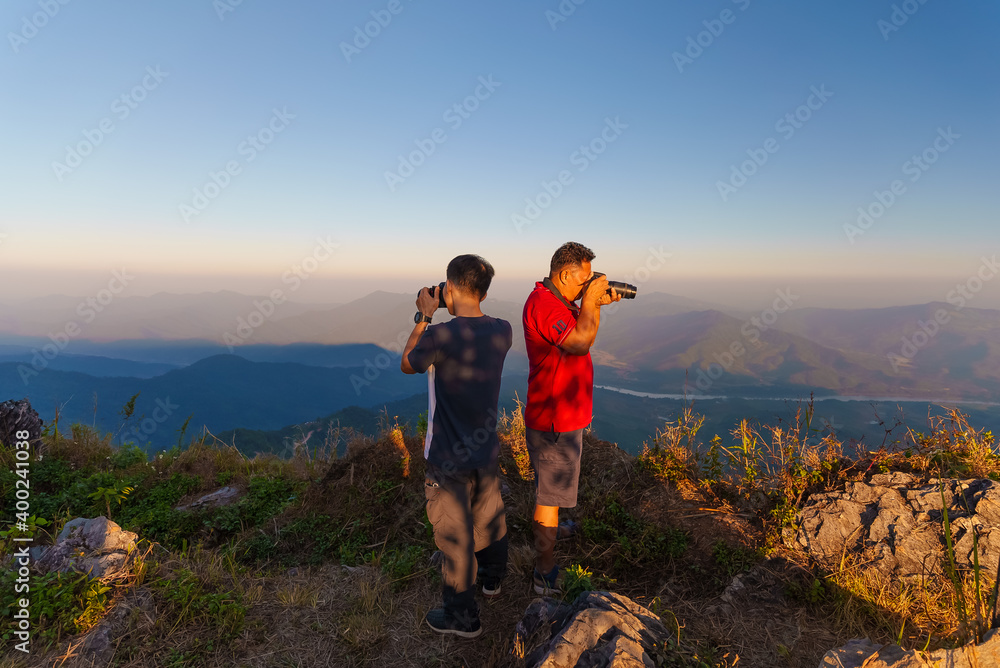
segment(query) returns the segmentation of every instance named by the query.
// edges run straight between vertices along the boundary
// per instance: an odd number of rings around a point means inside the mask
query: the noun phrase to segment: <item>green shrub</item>
[[[85,574],[52,572],[41,575],[33,575],[30,582],[30,594],[29,619],[36,635],[49,645],[61,637],[86,631],[98,621],[107,608],[109,587]],[[15,583],[18,577],[17,570],[5,570],[0,575],[0,637],[5,644],[14,642],[13,632],[16,626],[12,617],[18,600],[25,597],[26,593],[15,593]]]

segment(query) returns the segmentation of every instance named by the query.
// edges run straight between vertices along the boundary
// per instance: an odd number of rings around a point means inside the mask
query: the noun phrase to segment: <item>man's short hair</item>
[[[457,286],[481,299],[486,295],[495,272],[491,264],[479,255],[466,254],[455,257],[449,264],[446,273],[447,279]]]
[[[575,242],[567,242],[557,249],[552,258],[550,264],[550,275],[556,275],[566,267],[568,266],[581,267],[583,262],[590,262],[596,257],[593,251],[579,243]]]

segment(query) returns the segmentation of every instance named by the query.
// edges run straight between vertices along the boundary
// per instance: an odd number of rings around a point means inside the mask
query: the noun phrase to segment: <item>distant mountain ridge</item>
[[[278,429],[286,425],[303,422],[351,405],[374,406],[411,396],[426,389],[426,378],[404,376],[398,372],[364,375],[356,367],[326,368],[293,363],[252,362],[236,355],[217,355],[152,378],[96,377],[75,372],[47,369],[25,385],[16,363],[0,363],[0,397],[28,397],[46,421],[53,419],[55,407],[59,407],[60,422],[67,426],[73,422],[101,424],[106,430],[115,431],[123,420],[119,412],[132,395],[140,393],[135,405],[135,416],[123,432],[141,445],[150,440],[156,447],[168,446],[177,440],[176,433],[190,414],[192,431],[206,425],[213,432],[242,427],[258,429]]]

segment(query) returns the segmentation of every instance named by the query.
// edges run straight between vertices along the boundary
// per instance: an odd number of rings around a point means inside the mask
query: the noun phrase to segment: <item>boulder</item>
[[[978,645],[970,644],[954,649],[943,649],[930,652],[923,652],[916,650],[906,650],[896,645],[877,645],[866,639],[854,639],[843,646],[829,651],[822,659],[819,668],[926,668],[930,666],[939,666],[951,668],[982,668],[988,666],[1000,666],[1000,633],[994,630],[986,634],[982,643]]]
[[[662,655],[656,650],[669,642],[670,634],[659,618],[647,609],[624,596],[604,591],[589,591],[580,594],[574,602],[568,605],[550,598],[535,599],[528,607],[516,630],[517,644],[525,649],[525,668],[644,668],[658,665],[654,658]]]
[[[874,475],[869,482],[848,482],[843,491],[812,495],[798,514],[795,531],[785,533],[787,546],[805,551],[827,570],[838,570],[846,557],[865,555],[865,560],[887,577],[897,577],[905,580],[941,575],[946,543],[943,524],[943,508],[947,508],[957,565],[970,568],[974,560],[973,533],[978,541],[979,566],[989,572],[995,572],[1000,561],[1000,484],[986,479],[958,480],[954,479],[930,480],[928,484],[921,484],[910,474],[898,473]],[[944,488],[944,500],[942,504],[942,484]]]
[[[28,432],[29,436],[27,440],[36,448],[36,458],[41,446],[41,436],[43,424],[38,414],[31,406],[26,398],[19,401],[10,400],[0,403],[0,443],[12,448],[16,440],[23,440],[16,437],[17,432]]]
[[[89,573],[91,577],[110,579],[127,572],[134,556],[137,534],[121,530],[120,526],[104,517],[100,516],[92,519],[78,518],[67,522],[54,544],[44,550],[35,565],[42,572],[57,571],[66,572],[73,571]]]

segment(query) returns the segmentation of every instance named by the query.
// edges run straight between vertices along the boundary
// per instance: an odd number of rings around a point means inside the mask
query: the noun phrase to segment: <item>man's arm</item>
[[[401,371],[406,374],[412,374],[421,373],[424,371],[413,368],[409,361],[408,357],[410,353],[417,345],[429,324],[426,322],[420,322],[415,325],[404,348],[400,365]],[[431,317],[439,305],[439,297],[433,296],[428,288],[423,288],[418,295],[416,305],[419,311],[426,316]]]
[[[422,322],[416,324],[413,329],[404,348],[400,365],[402,373],[409,374],[415,374],[419,372],[410,365],[408,358],[409,354],[417,344],[429,324],[430,323]]]
[[[600,276],[591,282],[581,301],[581,309],[575,326],[567,335],[559,347],[567,353],[575,355],[584,355],[588,354],[595,341],[600,322],[600,307],[610,303],[620,301],[621,297],[612,287],[611,294],[606,293],[609,288],[606,276]]]

